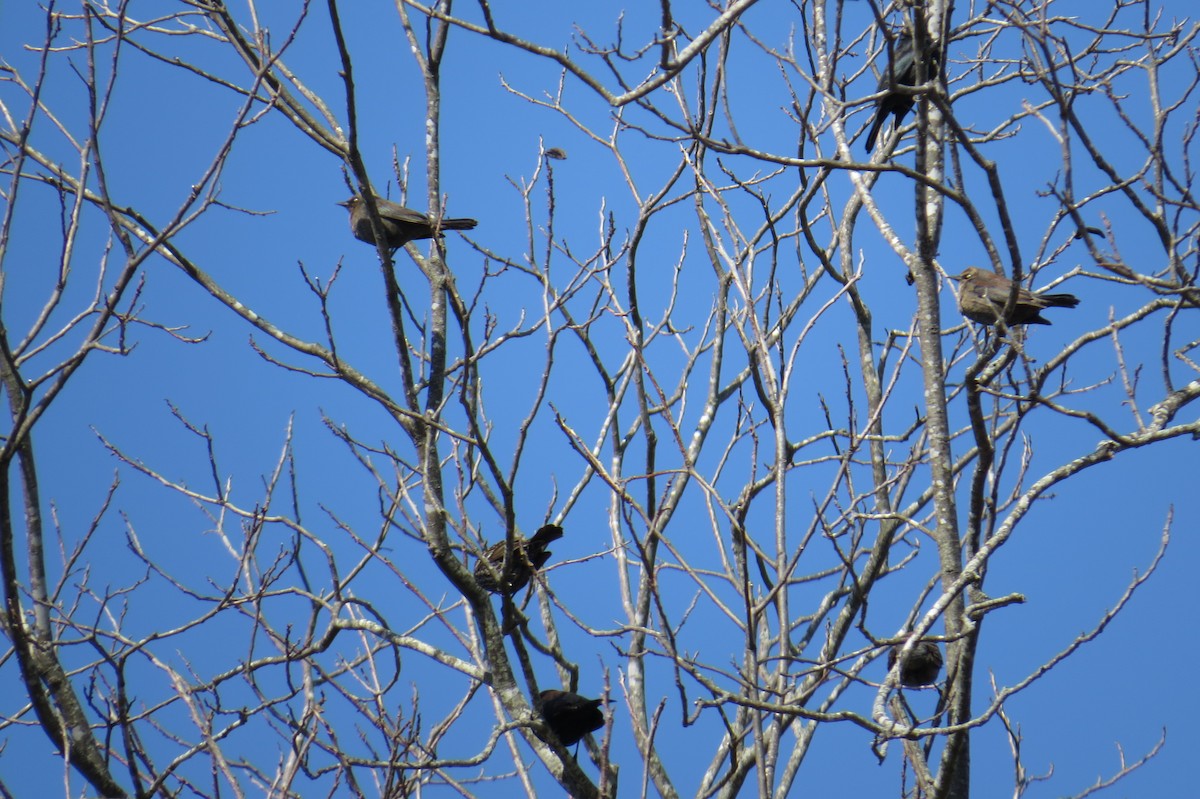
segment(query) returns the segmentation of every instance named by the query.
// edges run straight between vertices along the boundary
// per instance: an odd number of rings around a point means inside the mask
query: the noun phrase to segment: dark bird
[[[896,37],[891,46],[891,60],[880,76],[877,87],[877,92],[886,92],[877,101],[877,110],[866,140],[866,148],[869,152],[873,150],[877,136],[889,115],[894,115],[893,127],[898,127],[907,113],[913,108],[916,99],[913,95],[892,91],[895,86],[912,87],[916,85],[917,75],[913,38],[907,33],[903,33]]]
[[[905,657],[900,670],[900,684],[909,687],[917,687],[930,685],[936,682],[943,663],[943,658],[937,643],[930,641],[919,641]],[[904,644],[897,644],[888,652],[888,671],[894,668]]]
[[[541,712],[550,728],[565,747],[574,745],[586,735],[603,727],[606,722],[600,708],[603,700],[586,698],[574,693],[551,689],[540,692]]]
[[[978,323],[991,326],[996,323],[1007,304],[1013,287],[1012,282],[1006,277],[978,267],[971,267],[952,279],[959,281],[958,307],[965,317]],[[1038,313],[1047,307],[1060,307],[1075,308],[1080,300],[1072,294],[1038,294],[1018,286],[1015,306],[1004,320],[1007,325],[1052,324]]]
[[[377,197],[375,201],[386,238],[387,245],[392,248],[398,248],[413,240],[431,238],[436,234],[440,237],[446,230],[469,230],[476,227],[478,220],[467,218],[444,218],[437,223],[427,215]],[[372,245],[376,243],[366,205],[361,197],[356,196],[337,204],[350,210],[350,228],[355,238]]]
[[[544,525],[528,540],[517,538],[513,544],[507,568],[505,567],[506,541],[502,541],[488,548],[474,569],[474,576],[482,588],[493,593],[513,594],[528,584],[534,571],[541,569],[552,554],[546,547],[552,542],[562,537],[564,533],[560,525]]]

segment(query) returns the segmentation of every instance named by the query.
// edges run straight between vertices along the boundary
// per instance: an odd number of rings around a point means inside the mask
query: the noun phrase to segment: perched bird
[[[943,658],[937,643],[930,641],[918,641],[905,658],[900,668],[900,683],[905,686],[916,687],[930,685],[936,682],[943,663]],[[889,651],[888,658],[889,671],[893,668],[903,648],[903,644],[897,644]]]
[[[478,220],[467,218],[442,218],[438,224],[427,215],[377,197],[375,201],[386,237],[387,247],[398,248],[413,240],[431,238],[437,233],[440,237],[446,230],[469,230],[476,227]],[[337,204],[350,210],[350,228],[355,238],[372,245],[376,243],[366,205],[361,197],[356,196]]]
[[[491,593],[513,594],[529,583],[533,572],[540,569],[552,554],[546,547],[552,542],[562,537],[564,533],[560,525],[544,525],[528,540],[517,538],[513,544],[508,564],[505,569],[506,541],[502,541],[488,548],[474,569],[474,575],[480,586]]]
[[[868,152],[873,150],[877,136],[889,115],[894,115],[894,127],[898,127],[907,113],[912,109],[915,103],[915,96],[893,91],[894,86],[916,86],[917,74],[913,38],[906,32],[896,37],[891,46],[891,60],[880,76],[876,92],[886,92],[877,102],[877,110],[866,140],[866,148]]]
[[[952,279],[959,281],[958,306],[964,317],[981,324],[992,325],[996,323],[1007,303],[1014,284],[1006,277],[978,267],[971,267]],[[1018,286],[1015,306],[1004,320],[1007,325],[1052,324],[1040,315],[1040,310],[1050,307],[1064,307],[1073,308],[1079,304],[1078,298],[1070,294],[1037,294]]]
[[[550,728],[565,747],[573,746],[586,735],[604,726],[605,720],[600,708],[603,700],[586,698],[574,693],[553,689],[540,691],[541,713]]]

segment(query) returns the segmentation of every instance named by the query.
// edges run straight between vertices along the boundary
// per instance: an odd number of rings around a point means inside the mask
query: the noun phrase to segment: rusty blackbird
[[[468,218],[442,218],[436,229],[434,220],[420,212],[380,198],[375,199],[382,226],[386,234],[387,247],[398,248],[413,240],[431,238],[437,233],[440,237],[446,230],[469,230],[476,227],[478,221]],[[337,204],[350,210],[350,227],[354,237],[361,241],[374,245],[375,240],[366,206],[361,197],[356,196]]]
[[[937,643],[930,641],[918,641],[904,659],[900,671],[900,684],[910,687],[919,687],[933,684],[937,679],[943,664],[943,658]],[[903,648],[903,644],[897,644],[889,651],[888,658],[889,671],[893,668]]]
[[[958,306],[964,316],[980,324],[992,325],[997,322],[1008,301],[1012,288],[1012,282],[1006,277],[978,267],[971,267],[952,279],[959,281]],[[1048,325],[1052,323],[1040,315],[1040,310],[1050,307],[1064,307],[1073,308],[1079,304],[1078,298],[1070,294],[1037,294],[1019,286],[1015,305],[1004,320],[1007,325],[1042,324]]]
[[[563,536],[564,532],[559,525],[544,525],[528,540],[519,537],[514,541],[508,564],[505,568],[506,541],[502,541],[488,548],[474,569],[474,575],[480,586],[491,593],[513,594],[529,583],[533,572],[540,569],[552,554],[546,547],[552,542]]]
[[[917,77],[913,38],[907,33],[901,33],[893,42],[891,48],[891,60],[881,74],[878,83],[877,92],[886,92],[876,101],[877,111],[866,139],[866,148],[868,152],[873,150],[877,136],[889,115],[894,115],[893,127],[898,127],[907,113],[913,108],[916,98],[912,95],[891,91],[896,86],[914,87]]]
[[[600,708],[602,700],[586,698],[574,693],[553,689],[540,692],[541,712],[548,725],[566,748],[574,744],[586,735],[604,726],[605,720]]]

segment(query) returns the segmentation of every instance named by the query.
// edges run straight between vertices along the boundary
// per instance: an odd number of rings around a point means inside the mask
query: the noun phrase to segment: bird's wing
[[[979,298],[997,306],[1002,307],[1006,304],[1011,292],[1011,285],[1006,282],[1002,285],[986,284],[978,280],[972,282],[971,287],[971,291]]]
[[[888,66],[881,72],[878,84],[878,91],[884,91],[889,89],[894,85],[912,85],[915,81],[915,58],[912,38],[908,34],[903,34],[894,41],[891,48],[891,59]]]
[[[426,215],[414,210],[389,201],[379,201],[378,206],[381,217],[402,223],[423,224],[429,224],[430,221]]]
[[[910,36],[904,35],[898,41],[894,49],[895,64],[893,68],[897,83],[905,85],[914,85],[916,81],[915,49],[913,40]]]

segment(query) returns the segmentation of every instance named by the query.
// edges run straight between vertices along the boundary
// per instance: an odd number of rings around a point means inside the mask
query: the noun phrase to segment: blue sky
[[[115,478],[121,483],[81,561],[96,592],[147,581],[123,610],[126,628],[138,634],[176,627],[198,608],[145,569],[126,547],[131,534],[160,565],[200,590],[231,580],[237,566],[216,531],[239,538],[240,522],[172,492],[116,459],[101,439],[168,478],[209,494],[215,490],[205,442],[183,427],[170,408],[213,436],[219,481],[243,507],[258,503],[291,427],[299,515],[348,569],[362,554],[338,524],[370,539],[380,527],[378,486],[327,427],[326,418],[371,445],[402,448],[401,433],[378,406],[336,382],[295,374],[264,361],[253,347],[292,364],[304,363],[224,309],[177,269],[152,258],[139,301],[142,317],[203,341],[190,345],[150,327],[132,327],[128,357],[95,353],[35,430],[44,503],[68,550],[85,534]],[[1054,778],[1028,789],[1031,797],[1072,795],[1119,768],[1117,746],[1134,761],[1167,730],[1167,745],[1156,760],[1115,789],[1113,795],[1176,795],[1197,740],[1185,667],[1194,660],[1197,601],[1188,587],[1197,556],[1196,442],[1183,439],[1124,454],[1055,488],[989,563],[988,593],[1021,593],[1027,601],[988,616],[977,661],[976,707],[986,704],[989,678],[1010,686],[1092,627],[1153,558],[1172,507],[1174,534],[1162,566],[1100,638],[1011,700],[1006,709],[1023,734],[1025,766]],[[221,201],[265,216],[214,208],[174,243],[255,311],[303,339],[324,338],[316,298],[301,279],[300,266],[325,281],[338,271],[329,307],[341,356],[390,391],[400,389],[376,254],[350,237],[339,201],[348,196],[340,162],[269,114],[242,132],[219,180]],[[441,180],[448,215],[479,218],[471,240],[520,262],[531,250],[519,186],[537,170],[539,145],[564,148],[569,158],[555,163],[556,235],[575,254],[595,250],[609,210],[623,234],[636,209],[612,153],[560,116],[504,90],[504,83],[538,98],[556,90],[559,70],[545,61],[456,30],[444,65]],[[101,142],[113,196],[167,220],[203,173],[240,105],[228,91],[127,52]],[[390,163],[410,160],[407,205],[425,208],[424,93],[393,12],[355,5],[341,9],[359,79],[361,148],[379,192],[400,200]],[[620,625],[605,490],[593,482],[568,514],[548,578],[562,604],[597,629]],[[3,322],[17,340],[46,301],[58,252],[57,201],[48,190],[25,184],[4,263]],[[658,216],[640,253],[638,293],[660,314],[676,262],[685,263],[676,323],[704,326],[715,290],[690,204]],[[823,428],[822,398],[846,416],[840,345],[854,362],[848,306],[841,300],[819,323],[801,353],[789,411],[795,439]],[[900,746],[876,765],[867,732],[848,723],[822,730],[796,784],[849,794],[899,790]],[[1044,131],[1027,121],[1020,137],[993,145],[1026,260],[1035,253],[1056,204],[1036,193],[1055,176],[1055,153]],[[729,69],[739,133],[754,148],[794,156],[796,132],[770,61],[739,40]],[[559,512],[582,471],[546,408],[541,410],[518,478],[519,524],[527,534]],[[386,551],[395,569],[375,561],[349,587],[401,632],[426,611],[398,582],[396,570],[410,576],[434,602],[454,602],[454,589],[425,559],[424,547],[393,532]],[[530,410],[545,351],[545,332],[510,344],[483,368],[495,444],[506,467],[516,425]],[[613,759],[622,766],[622,796],[635,793],[641,775],[619,686],[624,639],[587,636],[559,611],[564,647],[581,670],[581,692],[597,696],[607,675],[616,696]],[[875,335],[909,328],[916,303],[899,261],[864,218],[853,243],[867,264],[860,286],[875,315]],[[1044,361],[1072,339],[1145,300],[1099,280],[1074,278],[1064,286],[1084,303],[1030,334],[1030,357]],[[667,702],[661,744],[682,793],[694,793],[720,728],[712,713],[684,730],[670,672],[658,662],[651,679]],[[577,25],[606,43],[615,37],[616,7],[539,4],[501,10],[500,23],[551,48],[568,47]],[[586,442],[593,444],[605,399],[578,343],[565,337],[548,398]],[[0,774],[18,796],[58,789],[62,776],[47,738],[26,727],[4,730]],[[344,120],[343,92],[324,10],[314,8],[286,62]],[[245,622],[232,619],[181,635],[158,656],[202,674],[219,673],[249,650]],[[912,566],[885,586],[870,610],[873,633],[893,634],[938,568],[935,547],[924,537]],[[1100,436],[1093,427],[1046,414],[1028,422],[1032,476],[1091,450]],[[398,707],[419,687],[428,725],[457,702],[465,682],[407,652],[390,697]],[[742,656],[739,631],[703,601],[684,627],[684,648],[723,668]],[[543,312],[538,283],[514,274],[488,282],[481,300],[503,331]],[[973,781],[979,796],[1011,791],[1012,765],[1002,730],[994,719],[973,737]],[[105,232],[101,217],[87,218],[57,324],[92,295]],[[654,192],[679,157],[679,146],[623,132],[620,139],[640,192]],[[35,39],[44,22],[32,4],[0,4],[0,57],[24,73],[36,62],[20,45]],[[1163,259],[1151,230],[1117,200],[1102,203],[1128,261]],[[697,566],[718,566],[707,508],[695,494],[673,528]],[[832,474],[829,466],[794,471],[788,479],[789,524],[803,531]],[[961,214],[951,211],[938,259],[950,274],[985,258]],[[46,92],[66,125],[85,120],[80,83],[61,57]],[[773,46],[785,44],[797,19],[794,7],[762,3],[742,20]],[[1009,84],[994,103],[984,94],[963,98],[955,113],[992,125],[1035,88]],[[575,80],[565,80],[564,104],[603,136],[612,132],[611,109]],[[911,181],[886,174],[873,192],[899,229],[911,238]],[[451,235],[448,258],[466,296],[497,264]],[[485,741],[494,719],[482,693],[469,710],[473,726],[447,741],[441,756],[469,756]],[[1142,412],[1159,392],[1155,327],[1129,335],[1126,345],[1143,366]],[[244,81],[244,69],[216,44],[179,39],[180,53]],[[1104,380],[1114,372],[1111,350],[1099,346],[1071,364],[1076,386]],[[917,371],[908,370],[886,418],[897,432],[921,402]],[[798,291],[797,255],[809,272],[819,268],[794,240],[781,250],[780,291]],[[691,579],[670,570],[662,577],[676,622],[698,593]],[[1137,151],[1107,117],[1096,128],[1122,168],[1138,162]],[[616,357],[627,349],[622,321],[605,317],[594,328],[594,345]],[[1131,426],[1116,383],[1078,401]],[[420,316],[428,302],[422,277],[401,253],[396,276]],[[490,542],[503,536],[502,523],[475,494],[466,501],[475,530]],[[658,24],[657,8],[624,15],[626,41],[638,41]],[[1080,264],[1094,269],[1082,244],[1073,244],[1036,285]],[[15,665],[3,663],[5,713],[23,704]],[[664,374],[675,374],[683,355],[666,340],[652,350]],[[260,556],[291,549],[288,531],[267,526]],[[875,689],[855,685],[838,704],[866,714]],[[685,427],[695,424],[707,368],[691,379]],[[871,24],[866,3],[847,3],[843,25],[854,32]],[[732,155],[723,161],[742,178],[776,166]],[[44,125],[38,146],[68,164],[71,151]],[[277,618],[306,623],[304,602],[280,597]],[[78,338],[70,334],[27,367],[35,375]],[[282,742],[242,743],[270,769]],[[792,177],[765,183],[768,200],[779,203],[797,186]],[[164,690],[160,673],[143,666],[143,702]],[[1164,95],[1175,96],[1193,76],[1177,70],[1163,74]],[[744,196],[732,202],[748,230],[762,216]],[[768,501],[749,516],[766,541],[772,536]],[[850,192],[847,179],[829,182],[836,214]],[[710,12],[690,7],[679,12],[693,34]],[[321,582],[321,557],[306,544],[304,567]],[[531,199],[537,219],[545,216],[545,174]],[[800,610],[822,592],[798,586],[791,602]],[[1176,341],[1196,340],[1196,320],[1182,317]],[[419,634],[453,648],[450,634],[429,624]],[[813,310],[837,291],[825,280],[810,301]],[[1180,17],[1193,9],[1176,0],[1153,5]],[[810,562],[833,562],[828,543],[817,542]],[[571,265],[556,251],[550,269],[567,280]],[[944,324],[956,321],[949,287],[942,294]],[[13,86],[0,85],[0,97],[22,116]],[[542,687],[556,684],[551,662],[539,660]],[[726,409],[713,436],[729,435],[735,421]],[[950,410],[954,427],[967,421],[961,396]],[[715,470],[721,446],[705,451],[702,469]],[[1062,3],[1062,13],[1091,13],[1091,3]],[[968,173],[968,192],[984,191],[979,172]],[[865,96],[875,84],[869,73],[852,87]],[[537,784],[553,796],[552,782],[536,765]],[[727,501],[740,483],[721,481],[718,492]],[[628,119],[650,125],[649,115],[631,108]],[[1100,107],[1097,98],[1083,98],[1081,114]],[[479,795],[512,795],[504,783]],[[883,679],[879,660],[863,676]],[[281,488],[276,512],[292,505]],[[271,24],[281,38],[288,15]],[[743,444],[732,459],[751,461]],[[933,705],[927,691],[913,705]]]

